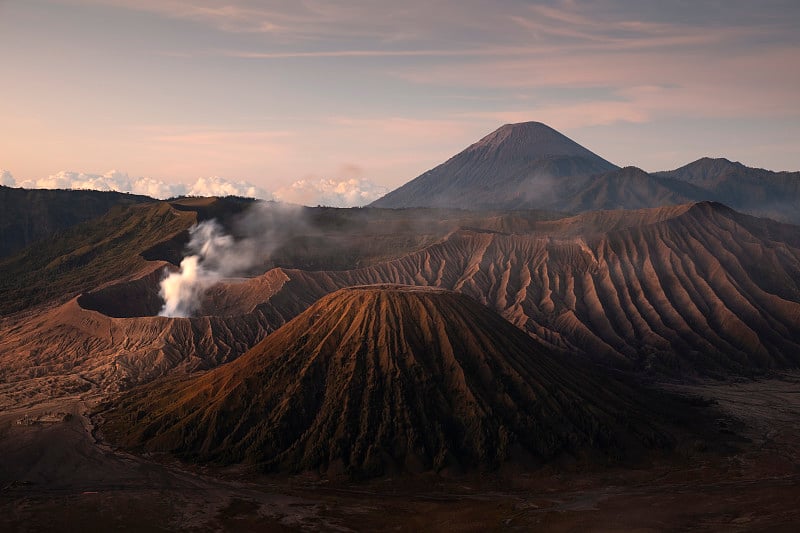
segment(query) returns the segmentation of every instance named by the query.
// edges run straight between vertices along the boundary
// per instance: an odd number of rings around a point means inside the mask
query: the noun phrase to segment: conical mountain
[[[439,289],[385,285],[343,289],[325,297],[235,361],[195,378],[173,378],[128,391],[105,414],[104,434],[115,443],[141,450],[168,452],[202,462],[257,464],[269,471],[317,471],[370,477],[393,471],[492,468],[509,461],[547,460],[563,453],[618,457],[632,450],[668,442],[649,422],[654,415],[634,392],[614,380],[602,378],[559,359],[494,312],[463,295]]]
[[[393,208],[418,207],[439,207],[501,209],[549,207],[559,199],[580,188],[590,176],[611,171],[617,167],[553,129],[538,121],[505,125],[440,165],[374,202],[371,206]]]

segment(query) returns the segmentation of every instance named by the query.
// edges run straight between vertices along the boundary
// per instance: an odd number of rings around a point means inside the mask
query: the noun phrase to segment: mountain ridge
[[[33,243],[79,224],[104,215],[115,206],[127,206],[158,201],[146,196],[110,191],[28,189],[0,186],[0,260],[22,250]]]
[[[442,207],[481,210],[543,209],[571,213],[610,209],[634,209],[701,201],[717,201],[754,215],[800,224],[800,172],[776,172],[753,168],[725,159],[702,158],[675,170],[649,173],[635,167],[619,168],[546,125],[536,122],[504,125],[436,167],[424,173],[372,203],[374,207],[396,208],[419,207]]]
[[[670,439],[649,422],[653,413],[637,402],[635,393],[614,379],[594,377],[587,371],[550,355],[531,338],[467,296],[440,289],[385,284],[345,288],[329,294],[233,362],[195,378],[160,382],[123,394],[104,415],[103,433],[116,443],[143,451],[169,452],[193,461],[255,464],[269,471],[340,473],[353,477],[370,477],[389,473],[496,468],[505,462],[547,461],[563,453],[575,454],[589,448],[616,457],[629,456],[632,448],[669,447]]]
[[[588,176],[613,170],[617,167],[539,121],[504,125],[443,163],[372,203],[372,207],[453,207],[486,209],[501,208],[545,208],[547,203],[536,199],[545,190],[553,189],[552,178],[562,179],[569,187],[578,187]]]

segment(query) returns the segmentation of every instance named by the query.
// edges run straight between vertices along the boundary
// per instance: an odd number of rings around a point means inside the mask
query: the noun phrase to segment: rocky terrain
[[[504,463],[535,464],[566,454],[580,455],[588,449],[609,457],[631,457],[643,447],[669,447],[671,440],[657,429],[658,411],[668,409],[662,397],[659,406],[644,391],[635,391],[610,378],[604,378],[553,354],[499,316],[466,296],[445,290],[411,286],[381,285],[342,289],[323,298],[233,362],[196,377],[162,380],[122,395],[103,414],[103,435],[127,448],[174,453],[183,458],[224,464],[246,462],[267,469],[293,472],[320,471],[328,475],[373,476],[396,472],[492,469]]]
[[[800,364],[800,229],[784,222],[796,220],[797,173],[774,173],[723,160],[703,159],[675,171],[652,174],[613,165],[539,122],[506,126],[366,209],[303,208],[236,198],[184,198],[161,203],[138,198],[86,197],[83,191],[43,193],[44,204],[71,198],[91,204],[84,218],[68,219],[37,207],[23,225],[42,221],[42,233],[18,239],[3,225],[3,241],[34,244],[0,259],[0,457],[0,529],[46,529],[50,515],[85,531],[132,527],[167,530],[186,525],[203,529],[387,529],[402,523],[413,529],[584,529],[601,523],[615,529],[679,527],[710,530],[776,529],[797,523],[797,369]],[[160,281],[179,270],[199,226],[213,223],[238,269],[213,271],[187,316],[165,316]],[[721,199],[762,219],[710,200]]]
[[[752,168],[738,162],[733,162],[723,158],[702,158],[672,171],[656,172],[655,176],[678,180],[703,190],[705,198],[723,203],[735,209],[759,216],[768,217],[800,225],[800,172],[774,172],[766,169]]]
[[[586,355],[608,364],[669,375],[749,375],[773,369],[794,367],[797,363],[800,302],[800,245],[795,227],[742,215],[718,204],[702,203],[637,211],[598,212],[552,221],[526,221],[507,217],[493,226],[507,230],[473,229],[456,230],[441,241],[397,259],[354,270],[334,271],[309,271],[281,268],[247,282],[223,284],[208,292],[204,314],[244,315],[255,312],[274,319],[276,327],[314,303],[318,298],[345,286],[388,282],[440,287],[468,294],[553,349]],[[120,312],[100,304],[110,291],[126,291],[125,302],[139,301],[138,291],[146,290],[147,283],[99,290],[83,298],[108,315]],[[269,280],[281,279],[278,289]]]
[[[30,190],[0,186],[0,259],[11,255],[35,242],[67,229],[77,224],[97,218],[117,206],[123,207],[143,203],[155,202],[150,197],[113,192],[52,190]]]
[[[132,258],[129,265],[141,265],[121,280],[84,293],[69,301],[2,318],[5,333],[0,341],[3,381],[0,392],[6,403],[29,403],[42,396],[92,389],[115,391],[170,373],[207,369],[240,356],[267,335],[333,291],[355,285],[390,283],[437,287],[463,293],[501,314],[505,319],[564,357],[584,356],[602,364],[662,377],[749,376],[797,366],[800,341],[800,240],[795,227],[742,215],[718,204],[704,203],[646,210],[597,212],[556,220],[512,215],[475,217],[469,221],[474,227],[451,231],[435,243],[359,269],[310,271],[277,267],[253,278],[224,280],[208,290],[196,318],[157,317],[161,304],[157,285],[169,263]],[[301,260],[325,265],[330,250],[320,248],[316,253],[308,250]]]

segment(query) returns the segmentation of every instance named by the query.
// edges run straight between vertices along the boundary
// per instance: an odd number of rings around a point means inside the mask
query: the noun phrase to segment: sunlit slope
[[[343,289],[320,300],[234,362],[194,378],[161,381],[130,391],[111,403],[112,410],[105,412],[104,434],[118,444],[142,450],[171,452],[189,460],[256,464],[268,470],[295,472],[310,470],[372,476],[397,471],[492,468],[508,461],[537,461],[594,450],[599,461],[622,457],[644,447],[667,446],[670,440],[655,429],[658,417],[626,386],[560,359],[495,313],[464,295],[438,289],[386,285]]]
[[[309,302],[341,286],[385,282],[438,286],[462,292],[496,310],[513,323],[554,347],[575,351],[637,369],[669,373],[752,373],[772,368],[795,367],[800,363],[800,237],[796,227],[739,214],[719,204],[702,203],[632,212],[598,212],[559,221],[541,223],[538,229],[522,234],[464,230],[425,250],[373,267],[345,272],[318,272],[286,271],[290,280],[283,288],[294,298]]]
[[[126,206],[157,201],[149,197],[115,192],[106,192],[82,190],[56,190],[26,189],[0,186],[0,258],[9,256],[35,242],[44,239],[78,224],[101,216],[116,206]]]

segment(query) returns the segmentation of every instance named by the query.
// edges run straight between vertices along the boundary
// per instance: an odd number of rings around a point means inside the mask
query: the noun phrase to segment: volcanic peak
[[[466,296],[441,289],[380,285],[342,289],[322,299],[233,362],[198,377],[159,382],[125,393],[106,414],[105,433],[115,442],[142,450],[170,452],[191,460],[256,464],[269,471],[341,473],[357,477],[390,473],[494,468],[505,462],[536,461],[593,449],[606,457],[631,447],[662,445],[668,440],[652,427],[645,410],[631,391],[614,380],[598,378],[583,368],[561,361],[502,317]]]
[[[508,124],[491,133],[440,165],[430,170],[371,204],[374,207],[402,208],[407,207],[448,207],[478,209],[522,209],[547,207],[585,182],[589,177],[611,171],[617,167],[544,124],[535,121],[517,124]]]
[[[529,160],[541,158],[568,156],[583,157],[591,159],[601,159],[597,155],[550,127],[540,122],[531,121],[519,123],[506,124],[496,130],[469,147],[466,151],[483,150],[491,151],[496,150],[503,151],[505,155],[515,155]],[[611,168],[615,166],[606,161]],[[514,154],[509,154],[513,150]]]

